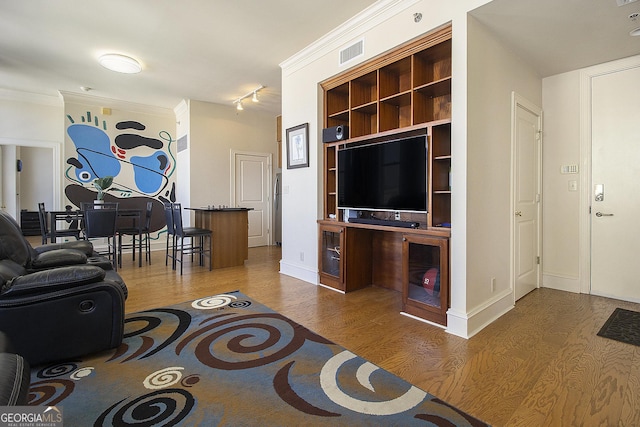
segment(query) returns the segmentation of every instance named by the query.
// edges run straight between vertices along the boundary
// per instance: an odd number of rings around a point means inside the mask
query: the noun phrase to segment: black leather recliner
[[[33,248],[24,237],[17,222],[5,212],[0,211],[0,331],[4,332],[13,345],[15,352],[25,358],[31,366],[59,360],[75,358],[119,346],[122,341],[124,324],[124,306],[127,295],[127,288],[121,278],[111,267],[111,263],[106,258],[94,256],[92,243],[85,241],[74,241],[66,243],[45,245]]]

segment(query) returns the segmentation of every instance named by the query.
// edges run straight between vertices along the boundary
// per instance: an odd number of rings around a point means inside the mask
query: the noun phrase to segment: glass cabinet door
[[[414,235],[405,235],[403,239],[403,308],[408,313],[446,326],[446,312],[448,308],[449,300],[448,259],[448,241],[444,239]]]
[[[340,289],[343,289],[343,270],[342,251],[344,247],[344,227],[338,226],[329,226],[321,225],[320,230],[319,264],[320,270],[320,283]]]
[[[323,230],[322,235],[322,249],[323,247],[322,255],[323,259],[322,262],[322,272],[329,275],[339,278],[340,276],[340,265],[341,233],[328,230]]]

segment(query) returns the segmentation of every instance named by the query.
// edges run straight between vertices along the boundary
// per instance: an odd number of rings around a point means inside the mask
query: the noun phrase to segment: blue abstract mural
[[[96,192],[92,182],[97,178],[108,176],[115,177],[112,186],[105,197],[105,201],[118,201],[123,208],[138,208],[145,205],[147,201],[153,201],[155,213],[152,222],[152,229],[156,231],[164,227],[162,205],[166,203],[175,201],[175,181],[170,179],[175,171],[176,163],[173,151],[175,142],[168,131],[161,131],[156,135],[148,135],[144,124],[134,120],[120,121],[116,123],[113,129],[108,129],[108,122],[89,112],[75,120],[71,115],[66,115],[69,122],[66,131],[75,149],[74,156],[68,157],[66,163],[65,177],[70,182],[65,188],[66,197],[79,208],[82,203],[96,199]]]

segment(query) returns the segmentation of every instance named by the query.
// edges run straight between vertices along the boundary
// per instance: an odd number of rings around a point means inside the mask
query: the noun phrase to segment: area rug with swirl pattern
[[[231,292],[186,303],[127,315],[124,340],[119,348],[82,359],[33,368],[28,404],[62,407],[65,426],[217,426],[367,425],[384,426],[391,425],[482,426],[486,424],[346,350],[239,292]]]

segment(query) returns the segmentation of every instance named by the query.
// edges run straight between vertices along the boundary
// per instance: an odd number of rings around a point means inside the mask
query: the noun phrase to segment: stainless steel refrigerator
[[[282,192],[282,174],[277,172],[275,180],[273,196],[274,212],[274,240],[277,246],[281,246],[282,242]]]

